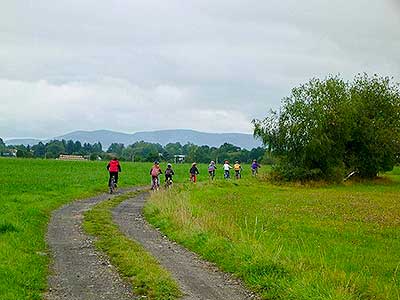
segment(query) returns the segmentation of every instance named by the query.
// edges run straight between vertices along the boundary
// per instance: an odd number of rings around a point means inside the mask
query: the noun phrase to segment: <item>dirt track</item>
[[[107,194],[69,204],[54,212],[49,225],[47,239],[52,255],[53,263],[50,269],[51,274],[48,281],[49,289],[44,298],[48,300],[57,300],[61,299],[76,300],[109,299],[114,300],[136,299],[127,283],[122,280],[108,261],[106,257],[95,250],[92,239],[82,232],[83,213],[102,201],[109,199]],[[135,197],[127,200],[114,209],[113,213],[114,221],[119,225],[122,232],[132,239],[140,243],[159,260],[162,265],[171,272],[179,284],[184,294],[183,300],[196,299],[225,300],[254,299],[252,293],[246,291],[238,281],[230,276],[221,272],[211,264],[203,261],[192,253],[163,237],[159,232],[151,227],[142,217],[142,209],[147,195],[143,193]],[[131,191],[136,189],[125,190]]]
[[[83,213],[97,204],[110,198],[110,195],[105,194],[99,196],[80,201],[76,201],[59,209],[53,213],[51,220],[48,227],[47,240],[50,249],[53,262],[50,268],[50,275],[48,281],[49,290],[45,295],[45,299],[50,300],[96,300],[100,299],[115,300],[122,300],[135,299],[133,294],[129,285],[122,280],[105,256],[96,251],[91,238],[82,232]]]

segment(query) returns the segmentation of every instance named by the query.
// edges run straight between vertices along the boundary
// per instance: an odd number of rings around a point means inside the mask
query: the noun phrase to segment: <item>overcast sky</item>
[[[339,73],[348,80],[360,72],[393,76],[400,82],[400,0],[306,0],[257,1],[253,0],[199,0],[183,1],[148,0],[144,1],[124,0],[103,1],[95,0],[2,0],[0,4],[0,137],[52,137],[76,130],[110,129],[129,133],[157,129],[185,128],[211,132],[252,132],[250,120],[265,116],[269,109],[278,107],[282,98],[289,95],[291,88],[311,79]]]

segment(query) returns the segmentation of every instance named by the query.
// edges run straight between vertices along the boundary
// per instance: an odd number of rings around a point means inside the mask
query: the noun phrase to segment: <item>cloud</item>
[[[362,0],[310,0],[300,4],[294,0],[281,1],[225,0],[163,1],[159,0],[139,1],[117,0],[112,2],[88,0],[28,1],[17,0],[0,3],[0,105],[0,136],[54,136],[70,130],[103,128],[126,131],[181,127],[212,131],[240,131],[251,132],[250,119],[262,117],[269,109],[278,107],[281,99],[290,93],[291,88],[312,78],[340,73],[348,80],[361,71],[393,76],[399,80],[400,70],[400,57],[397,52],[400,47],[400,7],[397,0],[377,0],[366,2]],[[156,108],[159,125],[150,120],[149,113]]]
[[[219,131],[233,131],[246,132],[250,131],[249,116],[229,109],[216,109],[212,107],[201,107],[191,100],[193,96],[191,90],[168,85],[162,85],[146,88],[133,85],[125,80],[110,78],[104,78],[96,82],[75,82],[59,85],[55,85],[43,80],[35,82],[29,82],[6,80],[0,80],[0,89],[2,93],[2,104],[0,108],[0,130],[7,135],[14,135],[48,137],[79,129],[87,130],[104,128],[129,132],[139,131],[145,128],[149,130],[158,129],[191,128],[213,132],[217,127]],[[24,100],[15,102],[15,98]],[[12,123],[14,127],[9,128]]]

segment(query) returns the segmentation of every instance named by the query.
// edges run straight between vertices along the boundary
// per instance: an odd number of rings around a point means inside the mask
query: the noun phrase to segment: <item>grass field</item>
[[[0,158],[0,165],[0,226],[0,299],[14,300],[31,299],[42,299],[42,292],[46,289],[47,279],[47,271],[49,260],[46,254],[45,234],[51,211],[66,203],[107,191],[107,186],[108,175],[105,169],[107,162],[84,162],[47,160],[9,159]],[[138,163],[122,163],[122,172],[120,178],[120,186],[145,185],[150,185],[149,170],[152,164]],[[176,168],[176,181],[187,181],[189,165],[183,165]],[[205,166],[201,166],[200,172],[205,175]]]
[[[222,171],[218,170],[217,180],[212,184],[208,184],[206,166],[200,166],[200,183],[196,186],[184,183],[167,192],[154,194],[146,210],[147,217],[171,237],[216,263],[226,270],[236,274],[266,299],[400,299],[400,168],[379,181],[332,186],[307,187],[303,186],[273,185],[250,177],[246,166],[243,181],[221,181]],[[81,162],[45,160],[0,159],[0,227],[0,299],[14,300],[31,299],[42,299],[42,293],[46,288],[49,258],[46,254],[45,234],[51,211],[66,203],[107,191],[106,184],[109,175],[105,169],[106,162]],[[151,164],[123,163],[120,186],[150,185],[149,170]],[[176,168],[175,182],[187,182],[189,165],[183,165]]]
[[[203,184],[196,186],[185,185],[170,192],[154,194],[146,209],[146,217],[171,238],[191,249],[207,259],[216,263],[223,269],[236,274],[265,299],[400,299],[400,168],[378,181],[342,185],[311,187],[288,185],[277,186],[251,178],[227,182],[219,180],[211,184]]]

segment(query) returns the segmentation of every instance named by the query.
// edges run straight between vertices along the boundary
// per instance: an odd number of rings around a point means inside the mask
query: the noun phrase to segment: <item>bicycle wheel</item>
[[[115,178],[116,177],[112,176],[110,182],[110,188],[109,186],[110,190],[110,194],[113,194],[115,191]]]

